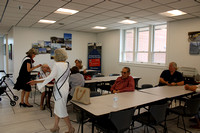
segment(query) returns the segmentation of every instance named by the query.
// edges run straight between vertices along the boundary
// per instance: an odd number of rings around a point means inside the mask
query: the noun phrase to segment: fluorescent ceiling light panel
[[[164,16],[169,16],[170,17],[182,15],[186,14],[188,14],[179,10],[171,10],[166,12],[160,13],[160,14]]]
[[[64,8],[60,8],[58,9],[53,13],[56,13],[68,15],[72,15],[80,11],[69,9]]]
[[[57,21],[51,20],[46,20],[42,19],[37,22],[42,23],[52,24],[56,22]]]
[[[127,19],[122,21],[118,22],[120,23],[125,24],[133,24],[138,22],[131,20]]]
[[[108,27],[96,26],[94,27],[92,28],[94,29],[106,29]]]

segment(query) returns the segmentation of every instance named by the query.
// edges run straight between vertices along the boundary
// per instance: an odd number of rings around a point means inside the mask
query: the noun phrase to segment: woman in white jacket
[[[63,49],[56,49],[55,52],[54,60],[56,61],[51,72],[49,76],[43,79],[35,81],[34,80],[29,82],[31,85],[38,83],[38,88],[39,90],[47,84],[53,79],[55,78],[55,82],[54,89],[53,93],[54,93],[55,104],[54,107],[55,120],[54,127],[49,130],[53,133],[59,132],[59,122],[60,118],[63,118],[67,125],[69,131],[65,133],[74,133],[75,131],[75,130],[71,124],[67,111],[66,104],[69,91],[69,84],[68,79],[69,81],[70,69],[69,64],[70,63],[66,62],[67,58],[67,54],[65,50]]]

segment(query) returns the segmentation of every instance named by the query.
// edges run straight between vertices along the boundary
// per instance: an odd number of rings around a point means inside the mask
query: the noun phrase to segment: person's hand
[[[176,86],[178,84],[174,82],[173,83],[172,81],[171,86]]]
[[[35,81],[34,80],[27,82],[27,84],[34,85],[38,82]]]
[[[187,90],[189,90],[189,85],[187,83],[184,88]]]
[[[113,90],[113,93],[119,93],[119,90]]]
[[[40,65],[37,65],[37,68],[42,66],[42,64],[38,64]]]

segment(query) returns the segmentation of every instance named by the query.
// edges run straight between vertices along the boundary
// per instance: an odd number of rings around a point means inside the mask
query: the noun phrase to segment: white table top
[[[96,116],[97,116],[110,113],[110,112],[117,111],[130,108],[135,107],[149,103],[160,100],[165,99],[165,97],[159,96],[152,96],[151,94],[140,92],[136,90],[133,92],[127,92],[119,93],[117,94],[118,98],[118,107],[116,108],[113,107],[113,100],[114,94],[110,94],[96,97],[93,97],[90,99],[91,103],[92,104],[86,105],[72,101],[72,103],[73,103],[83,109],[91,113]]]
[[[193,92],[189,90],[185,90],[184,87],[185,86],[160,86],[162,87],[158,87],[145,89],[140,90],[141,92],[145,92],[151,94],[159,96],[162,96],[168,98],[172,98],[183,95],[192,93]]]
[[[115,80],[119,77],[121,76],[106,76],[104,77],[97,77],[93,78],[90,80],[85,80],[85,83],[89,83],[102,82],[106,82],[110,81]],[[135,79],[141,79],[139,77],[131,76]]]

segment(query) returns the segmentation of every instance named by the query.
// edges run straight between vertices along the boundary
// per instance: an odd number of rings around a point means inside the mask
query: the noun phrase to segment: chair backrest
[[[186,110],[189,110],[187,111],[191,114],[189,115],[194,115],[198,113],[200,106],[200,98],[193,98],[195,99],[192,98],[188,100],[185,104]]]
[[[163,103],[165,104],[156,105],[152,105],[150,108],[150,112],[154,119],[155,119],[157,125],[158,124],[162,122],[165,121],[166,116],[166,112],[168,105],[168,103]]]
[[[120,74],[109,74],[109,76],[120,76]]]
[[[154,86],[151,84],[143,84],[141,87],[141,89],[152,88]]]
[[[111,112],[109,116],[109,118],[116,128],[118,133],[122,133],[128,129],[129,129],[130,125],[131,124],[133,115],[134,115],[135,109],[126,109],[128,110],[124,110],[116,112]]]

